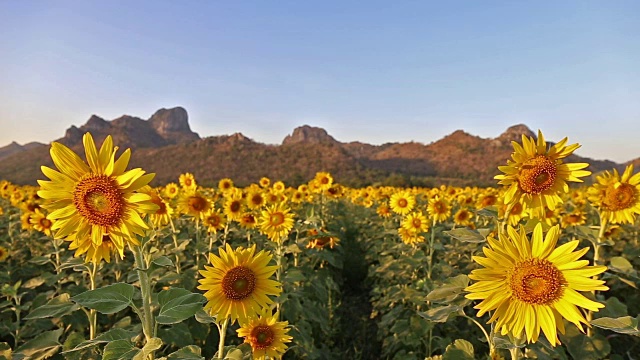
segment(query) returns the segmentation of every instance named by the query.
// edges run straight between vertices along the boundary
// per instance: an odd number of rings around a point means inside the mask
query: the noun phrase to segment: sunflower
[[[259,181],[259,185],[263,188],[267,188],[269,187],[271,182],[269,178],[265,177],[262,177]]]
[[[420,233],[408,230],[404,227],[400,227],[399,229],[398,227],[398,233],[402,241],[406,244],[411,245],[415,245],[415,244],[424,242],[425,240],[424,236],[420,235]]]
[[[224,229],[226,224],[226,219],[221,212],[217,209],[212,208],[205,212],[202,216],[203,225],[207,227],[209,233],[217,233],[217,231]]]
[[[194,175],[190,173],[184,173],[179,176],[179,182],[182,187],[183,188],[187,190],[196,190],[197,188],[197,184]]]
[[[510,206],[502,203],[501,204],[498,209],[498,214],[500,218],[505,218],[506,212],[510,207],[509,215],[508,213],[507,223],[512,226],[517,226],[520,222],[527,211],[523,204],[518,202]]]
[[[8,257],[9,256],[9,252],[5,247],[1,246],[0,246],[0,262],[4,262]]]
[[[159,228],[168,224],[172,215],[173,215],[173,210],[169,204],[159,196],[157,190],[152,189],[148,186],[141,189],[141,192],[146,194],[151,197],[151,202],[155,204],[158,208],[157,210],[149,214],[149,217],[151,221],[156,228]]]
[[[205,265],[205,270],[199,271],[203,278],[199,280],[198,289],[206,291],[204,295],[208,301],[204,308],[221,323],[229,318],[233,324],[238,319],[241,324],[256,316],[261,309],[269,307],[274,301],[268,296],[277,296],[281,293],[280,283],[269,278],[275,273],[277,266],[268,266],[272,258],[271,254],[263,250],[255,254],[256,249],[255,245],[247,249],[240,247],[234,250],[226,243],[226,249],[219,248],[219,256],[209,253],[209,259],[211,266]]]
[[[253,214],[248,212],[243,214],[242,214],[239,220],[240,226],[246,229],[250,229],[254,228],[257,224],[257,220]]]
[[[454,222],[456,225],[463,226],[469,226],[472,224],[471,219],[473,217],[473,213],[465,208],[460,208],[454,215]]]
[[[57,142],[51,144],[51,156],[58,171],[45,166],[40,167],[43,172],[51,181],[38,180],[41,188],[36,194],[47,201],[42,206],[49,211],[47,218],[54,221],[55,239],[64,239],[73,234],[82,241],[90,241],[96,245],[101,245],[104,235],[108,234],[122,253],[125,244],[139,245],[136,235],[144,236],[149,227],[146,222],[142,220],[141,215],[158,209],[150,200],[150,196],[136,192],[151,181],[156,174],[147,174],[139,168],[125,171],[132,153],[128,149],[117,159],[111,136],[107,136],[98,152],[90,133],[84,133],[83,140],[87,163],[67,147]]]
[[[234,189],[234,185],[232,180],[228,178],[224,178],[220,180],[218,184],[218,189],[222,192],[226,192],[231,190]]]
[[[272,189],[274,192],[279,194],[283,192],[286,188],[285,184],[281,181],[278,181],[273,184]]]
[[[238,336],[243,337],[246,343],[251,344],[253,355],[253,359],[257,360],[272,359],[281,359],[287,348],[286,343],[291,342],[292,336],[286,334],[290,331],[287,321],[277,321],[278,317],[278,313],[271,315],[271,310],[267,308],[261,310],[259,317],[251,319],[249,322],[242,326],[237,330]]]
[[[34,229],[39,231],[43,233],[48,236],[52,236],[51,229],[54,223],[46,217],[38,208],[30,217],[30,221]]]
[[[303,202],[306,197],[306,195],[305,193],[298,190],[294,190],[291,196],[291,202],[295,203],[299,203]]]
[[[167,184],[164,189],[164,194],[167,198],[171,199],[175,198],[178,194],[179,192],[179,188],[177,184],[172,182],[172,183]]]
[[[465,289],[470,293],[465,296],[473,300],[483,300],[474,308],[479,310],[477,316],[493,311],[489,323],[496,322],[496,331],[500,330],[502,335],[510,334],[520,339],[525,335],[528,342],[537,342],[541,329],[552,346],[558,345],[557,330],[564,334],[563,317],[583,331],[582,323],[590,325],[577,307],[581,307],[593,311],[597,311],[605,306],[585,297],[578,291],[608,290],[603,281],[590,278],[605,271],[606,266],[589,266],[589,260],[579,260],[590,248],[585,248],[574,252],[580,240],[574,240],[555,248],[560,234],[559,226],[553,226],[544,237],[541,224],[537,224],[530,241],[523,226],[517,231],[509,226],[506,233],[501,234],[499,241],[491,237],[487,238],[489,246],[482,249],[486,257],[474,256],[473,260],[485,268],[473,270],[468,277],[477,282]]]
[[[247,197],[247,204],[249,208],[253,210],[258,209],[262,207],[266,204],[266,199],[264,195],[262,190],[258,188],[259,189],[252,190],[248,192]]]
[[[588,189],[589,199],[594,205],[600,209],[602,217],[612,224],[621,223],[634,223],[636,214],[640,214],[640,173],[633,174],[634,166],[630,164],[621,176],[615,168],[611,174],[608,170],[603,175],[597,176],[597,181],[593,186]]]
[[[413,208],[415,204],[415,198],[409,191],[405,190],[403,191],[399,191],[393,194],[390,199],[390,207],[392,211],[396,213],[401,215],[405,215],[409,213]]]
[[[239,189],[228,190],[225,197],[226,199],[224,205],[224,212],[230,222],[233,220],[238,221],[244,212],[245,204],[242,193],[243,192]]]
[[[566,228],[570,226],[575,226],[584,225],[586,222],[586,218],[585,213],[579,210],[574,210],[573,212],[564,214],[561,219],[561,224],[563,228]]]
[[[421,212],[415,212],[409,214],[403,219],[400,226],[410,232],[418,233],[427,232],[429,228],[429,223],[425,215]]]
[[[391,210],[389,206],[385,203],[381,204],[377,207],[376,212],[378,215],[379,216],[383,218],[389,218],[391,215]]]
[[[329,173],[325,172],[318,172],[313,180],[319,190],[322,191],[328,190],[333,184],[333,178]]]
[[[264,234],[273,241],[282,242],[286,238],[293,227],[294,223],[294,217],[284,203],[280,203],[269,207],[261,212],[261,215],[259,220],[260,232]]]
[[[566,182],[583,182],[578,178],[590,175],[590,171],[582,170],[590,165],[586,163],[564,163],[562,159],[570,155],[580,146],[579,144],[567,145],[567,137],[549,148],[541,131],[539,131],[537,141],[532,137],[522,136],[522,145],[512,141],[514,148],[512,159],[507,161],[507,165],[498,167],[504,174],[496,175],[495,179],[500,180],[499,184],[506,186],[507,190],[504,195],[506,204],[521,202],[528,208],[542,211],[546,208],[553,210],[563,201],[559,195],[570,191]]]
[[[27,231],[29,231],[33,229],[33,225],[31,220],[32,216],[36,213],[27,211],[22,213],[20,218],[21,220],[21,229]]]
[[[336,237],[327,235],[328,236],[322,236],[324,235],[319,233],[327,233],[326,229],[311,229],[307,232],[307,236],[310,238],[306,248],[314,248],[320,250],[327,246],[328,246],[332,249],[340,243],[340,239]]]
[[[211,208],[211,202],[199,192],[195,190],[189,190],[182,193],[178,199],[177,203],[177,207],[180,213],[188,215],[194,217],[198,219]]]
[[[430,199],[428,205],[427,210],[432,219],[433,219],[437,222],[443,222],[447,220],[451,214],[451,207],[448,201],[443,197],[437,195]]]

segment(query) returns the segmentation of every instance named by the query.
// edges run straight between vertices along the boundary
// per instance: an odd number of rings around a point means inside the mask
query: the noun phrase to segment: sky
[[[21,144],[32,141],[49,142],[63,136],[67,127],[83,125],[93,113],[108,120],[126,114],[147,119],[158,109],[181,106],[188,111],[191,128],[203,137],[239,132],[259,142],[277,144],[296,127],[304,124],[323,127],[339,141],[360,141],[374,144],[413,141],[429,144],[458,129],[486,138],[496,137],[511,125],[523,123],[535,131],[541,129],[549,141],[564,139],[582,144],[579,155],[622,162],[640,157],[640,1],[634,1],[354,1],[43,1],[0,1],[0,147],[17,140]]]

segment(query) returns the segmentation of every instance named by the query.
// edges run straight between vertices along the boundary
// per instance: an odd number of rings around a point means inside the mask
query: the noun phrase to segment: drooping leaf
[[[90,309],[94,309],[99,312],[105,314],[112,314],[120,311],[132,304],[132,300],[136,291],[136,288],[129,284],[123,283],[117,283],[94,290],[90,290],[82,293],[71,298],[71,300],[82,306]]]
[[[70,297],[68,293],[64,293],[54,298],[49,301],[44,305],[37,308],[29,313],[25,318],[26,320],[42,318],[55,317],[59,317],[70,313],[74,311],[79,309],[79,306],[70,301]]]
[[[206,302],[206,298],[202,294],[194,293],[182,288],[172,288],[170,289],[161,291],[158,295],[158,300],[160,305],[160,309],[156,321],[160,324],[174,324],[182,321],[194,315],[197,311],[201,309],[204,302]]]

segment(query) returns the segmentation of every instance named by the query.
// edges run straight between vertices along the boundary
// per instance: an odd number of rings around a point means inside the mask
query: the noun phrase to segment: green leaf
[[[132,360],[143,360],[147,359],[147,356],[157,350],[163,345],[162,340],[159,338],[156,337],[149,339],[143,348],[134,356]]]
[[[452,301],[459,295],[464,292],[464,288],[468,287],[469,279],[467,275],[462,274],[450,279],[446,281],[447,283],[435,289],[428,294],[426,298],[428,301],[443,302],[448,302]]]
[[[201,348],[195,345],[191,345],[180,349],[177,351],[168,355],[167,360],[202,360],[206,359],[201,355]]]
[[[595,313],[596,317],[600,318],[609,317],[614,317],[612,318],[620,317],[628,315],[627,305],[621,302],[618,298],[614,297],[609,297],[605,302],[605,308],[601,309],[599,312]]]
[[[450,315],[461,312],[462,308],[461,306],[453,305],[449,305],[440,307],[433,308],[425,312],[418,312],[418,315],[430,321],[434,322],[443,323],[447,321]]]
[[[632,265],[626,258],[617,256],[618,257],[613,257],[610,259],[610,263],[609,268],[615,271],[616,271],[624,273],[628,273],[633,271],[633,267]]]
[[[197,311],[201,309],[204,302],[206,302],[206,298],[201,294],[193,293],[185,289],[179,288],[171,288],[171,289],[161,291],[158,295],[158,299],[160,306],[160,310],[156,320],[160,324],[174,324],[182,321],[194,315]]]
[[[292,283],[296,282],[303,281],[306,279],[304,275],[300,270],[296,269],[288,269],[285,276],[285,281]]]
[[[64,293],[59,296],[52,299],[44,305],[37,308],[29,313],[25,318],[25,320],[44,318],[53,317],[60,317],[64,315],[68,314],[79,309],[78,305],[71,302],[69,294]]]
[[[210,315],[205,311],[201,309],[196,312],[195,317],[196,321],[203,324],[211,324],[216,323],[216,319]]]
[[[24,344],[15,350],[15,354],[27,356],[30,359],[39,359],[52,351],[56,351],[61,345],[58,340],[63,332],[62,328],[59,329],[45,332],[28,341]]]
[[[591,324],[598,327],[612,331],[624,334],[628,334],[640,337],[640,329],[638,328],[639,318],[633,318],[630,316],[622,316],[624,317],[613,318],[605,317],[593,320]]]
[[[571,326],[566,329],[566,335],[560,335],[561,339],[566,345],[567,350],[574,359],[589,360],[597,360],[605,358],[610,353],[611,347],[607,339],[602,334],[596,333],[591,337],[589,337],[582,333],[575,327]]]
[[[132,301],[136,290],[132,285],[124,283],[117,283],[94,290],[90,290],[82,293],[71,298],[71,300],[86,308],[94,309],[103,314],[110,314],[118,312],[133,304]]]
[[[152,260],[147,271],[150,272],[163,267],[171,267],[175,266],[171,259],[165,256],[161,256]]]
[[[35,256],[29,260],[29,262],[38,265],[44,265],[51,262],[51,260],[49,256]]]
[[[444,360],[474,360],[474,350],[473,346],[468,340],[459,339],[454,341],[454,343],[446,347],[446,351],[442,358]]]
[[[447,231],[443,231],[443,233],[447,234],[452,237],[464,242],[481,243],[486,241],[485,237],[476,230],[473,230],[465,228],[456,229]]]
[[[491,206],[476,211],[476,215],[483,216],[493,218],[498,218],[498,212],[496,207],[495,206]]]
[[[110,342],[105,346],[103,354],[102,360],[130,360],[141,351],[140,349],[135,347],[131,341],[127,340],[116,340]]]
[[[224,359],[227,360],[243,360],[243,352],[239,349],[232,349],[226,353]]]
[[[112,329],[99,335],[92,340],[85,341],[81,343],[72,349],[66,351],[62,354],[80,350],[94,346],[101,343],[106,343],[111,342],[117,340],[128,340],[132,338],[137,335],[137,332],[121,329]]]

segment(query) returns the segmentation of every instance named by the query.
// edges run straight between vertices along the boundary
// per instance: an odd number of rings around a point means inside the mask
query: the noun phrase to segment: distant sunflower
[[[244,338],[246,343],[250,344],[252,348],[253,359],[257,360],[272,359],[281,359],[287,348],[286,343],[292,342],[292,336],[288,335],[289,330],[287,321],[277,321],[278,317],[278,313],[271,315],[271,310],[267,308],[261,310],[259,317],[254,318],[237,330],[238,336]]]
[[[111,136],[107,136],[98,152],[90,133],[84,133],[83,140],[87,164],[66,146],[56,142],[51,143],[51,156],[58,171],[45,166],[41,167],[43,173],[52,181],[38,181],[42,188],[36,194],[47,201],[42,206],[49,211],[47,218],[54,221],[55,238],[64,239],[75,233],[75,238],[81,241],[89,241],[99,246],[107,233],[120,251],[126,244],[135,245],[139,244],[136,236],[144,236],[149,227],[140,215],[157,210],[156,205],[152,203],[149,195],[137,192],[141,188],[150,182],[156,174],[147,174],[139,168],[125,171],[131,154],[129,148],[117,159]]]
[[[224,229],[226,224],[226,219],[224,215],[217,209],[212,208],[203,214],[202,217],[203,225],[207,227],[209,233],[217,233],[217,231]]]
[[[424,242],[425,240],[424,236],[417,232],[409,230],[403,227],[399,227],[401,228],[398,228],[398,233],[401,239],[404,243],[409,245],[413,245]]]
[[[451,215],[451,207],[448,201],[443,197],[437,195],[430,199],[428,205],[427,210],[431,218],[438,222],[443,222],[447,220]]]
[[[522,145],[516,142],[512,142],[514,149],[511,160],[507,160],[507,165],[498,167],[504,174],[496,175],[495,179],[499,180],[499,184],[504,185],[507,189],[504,195],[506,204],[517,202],[522,202],[527,208],[541,212],[545,208],[553,210],[564,200],[558,195],[569,192],[568,182],[583,182],[580,178],[590,175],[590,171],[583,170],[590,165],[586,163],[564,163],[563,159],[570,155],[580,146],[579,144],[567,145],[567,137],[549,148],[541,131],[539,131],[537,141],[532,137],[522,136]]]
[[[271,182],[269,178],[265,177],[262,177],[259,181],[259,185],[264,188],[268,188],[269,187]]]
[[[172,183],[167,184],[164,189],[164,194],[167,198],[172,199],[176,197],[179,193],[179,189],[178,185],[172,182]]]
[[[406,215],[412,210],[415,205],[415,198],[409,191],[403,190],[404,191],[399,191],[393,194],[390,199],[390,207],[392,211],[398,214],[402,215]]]
[[[582,307],[591,311],[597,311],[605,306],[585,297],[578,291],[608,290],[603,281],[590,278],[605,271],[606,266],[589,266],[589,260],[579,260],[590,248],[586,248],[574,252],[580,240],[574,240],[556,248],[560,232],[558,225],[553,227],[543,237],[542,224],[537,224],[529,241],[524,226],[518,231],[509,226],[499,240],[488,237],[489,246],[483,249],[485,257],[473,256],[473,260],[484,267],[472,271],[468,278],[477,281],[465,289],[470,293],[465,296],[473,300],[483,300],[473,308],[480,310],[476,316],[480,317],[491,310],[493,313],[488,323],[496,322],[496,332],[500,331],[502,335],[511,334],[517,338],[525,338],[529,343],[537,341],[541,329],[552,346],[559,344],[557,330],[564,334],[565,330],[562,317],[573,323],[583,332],[582,323],[589,325],[578,307]]]
[[[226,192],[231,190],[234,189],[234,185],[232,180],[228,178],[222,178],[218,183],[218,189],[222,192]]]
[[[237,319],[242,324],[255,317],[263,308],[268,308],[274,301],[268,296],[278,296],[281,292],[281,284],[269,278],[276,272],[277,266],[268,266],[273,256],[263,250],[256,254],[256,246],[246,249],[240,247],[234,250],[226,243],[226,249],[219,248],[219,256],[209,253],[209,259],[211,266],[205,265],[205,270],[198,271],[204,277],[200,279],[198,289],[206,291],[204,295],[208,301],[204,307],[211,315],[216,317],[218,322],[222,322],[229,318],[233,324]]]
[[[211,208],[211,202],[203,195],[198,191],[194,190],[190,190],[182,193],[178,199],[177,203],[177,207],[180,213],[188,215],[198,219]]]
[[[415,212],[409,214],[403,219],[400,226],[410,232],[418,233],[427,232],[429,228],[429,223],[425,215],[421,212]]]
[[[285,191],[286,187],[284,183],[282,181],[278,181],[273,184],[272,189],[274,192],[279,194]]]
[[[196,190],[197,188],[197,184],[194,175],[190,173],[184,173],[179,176],[179,182],[181,186],[185,189],[190,191],[192,190]]]
[[[464,208],[461,208],[455,213],[453,218],[456,225],[463,226],[470,226],[471,224],[471,220],[473,216],[472,212]]]
[[[38,209],[33,214],[30,218],[30,221],[34,229],[39,231],[43,233],[48,236],[52,236],[51,229],[54,223],[50,220]]]
[[[281,242],[286,238],[293,227],[294,223],[294,216],[290,212],[290,210],[283,202],[269,207],[261,212],[261,215],[259,221],[260,232],[264,234],[273,241]]]
[[[325,172],[318,172],[315,176],[314,181],[316,184],[319,191],[324,191],[330,189],[333,184],[333,178],[329,173]]]
[[[1,246],[0,246],[0,262],[4,262],[8,257],[9,256],[9,252],[5,247]]]
[[[257,220],[253,214],[248,212],[242,214],[239,220],[240,226],[246,229],[251,229],[257,226]]]
[[[385,203],[381,204],[377,207],[376,212],[378,215],[379,216],[383,218],[387,218],[391,216],[391,210],[389,206]]]
[[[170,219],[173,214],[173,210],[169,204],[163,199],[159,195],[157,191],[148,187],[146,187],[141,190],[141,192],[145,193],[151,197],[151,202],[155,204],[158,208],[157,210],[149,214],[149,217],[154,226],[157,228],[163,227],[169,223]]]
[[[258,188],[258,189],[250,191],[247,195],[247,204],[249,208],[253,210],[258,209],[262,207],[266,204],[266,199],[264,194],[262,190]]]
[[[242,195],[242,191],[238,189],[227,191],[227,195],[225,197],[224,208],[224,212],[227,217],[228,221],[238,221],[242,215],[244,211],[245,207],[245,202]]]
[[[585,213],[579,210],[574,210],[573,212],[562,215],[561,222],[562,228],[566,228],[570,226],[575,226],[584,225],[586,222],[586,217]]]
[[[603,175],[597,176],[597,181],[592,187],[588,189],[589,199],[594,205],[600,209],[602,217],[612,224],[629,223],[634,223],[636,214],[640,214],[640,173],[633,174],[634,166],[630,164],[621,176],[615,168],[612,173],[607,170]]]

